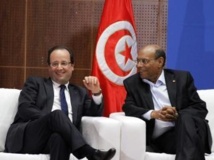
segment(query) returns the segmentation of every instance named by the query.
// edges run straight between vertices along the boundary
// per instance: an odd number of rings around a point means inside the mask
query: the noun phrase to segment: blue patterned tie
[[[60,96],[61,108],[63,112],[67,115],[68,115],[68,108],[65,96],[65,91],[64,93],[65,88],[65,85],[60,85]]]

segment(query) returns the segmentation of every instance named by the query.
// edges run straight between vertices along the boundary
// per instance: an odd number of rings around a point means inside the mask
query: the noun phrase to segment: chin
[[[69,81],[65,80],[62,80],[61,79],[60,84],[65,84]]]
[[[54,79],[55,82],[59,84],[63,84],[68,83],[63,79]]]
[[[143,79],[147,78],[146,77],[145,75],[141,74],[140,73],[140,77]]]

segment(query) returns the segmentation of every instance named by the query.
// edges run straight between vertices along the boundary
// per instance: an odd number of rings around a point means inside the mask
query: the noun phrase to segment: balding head
[[[150,44],[152,45],[148,45],[144,46],[141,50],[140,48],[140,52],[143,51],[145,53],[155,53],[156,51],[157,50],[162,48],[160,46],[155,44]]]

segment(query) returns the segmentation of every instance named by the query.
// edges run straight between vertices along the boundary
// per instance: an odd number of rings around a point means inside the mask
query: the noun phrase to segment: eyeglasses
[[[68,62],[64,61],[60,63],[59,62],[55,62],[51,63],[50,64],[51,67],[56,68],[60,65],[62,66],[60,67],[66,67],[72,62]]]
[[[157,59],[149,59],[141,58],[143,59],[138,59],[133,61],[137,64],[139,63],[144,64],[148,64],[150,61],[155,60]]]

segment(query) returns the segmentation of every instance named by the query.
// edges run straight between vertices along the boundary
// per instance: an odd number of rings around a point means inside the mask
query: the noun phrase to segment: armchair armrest
[[[86,116],[82,118],[82,132],[83,136],[88,144],[97,149],[103,150],[107,150],[113,147],[116,149],[116,153],[113,159],[111,160],[117,160],[121,159],[120,156],[120,133],[121,123],[116,120],[105,117],[88,117]]]
[[[146,131],[145,122],[137,118],[128,116],[125,116],[124,112],[116,112],[110,114],[110,118],[117,120],[122,123],[121,126],[121,142],[120,159],[125,160],[134,160],[138,159],[139,160],[143,160],[145,155],[146,145]]]

